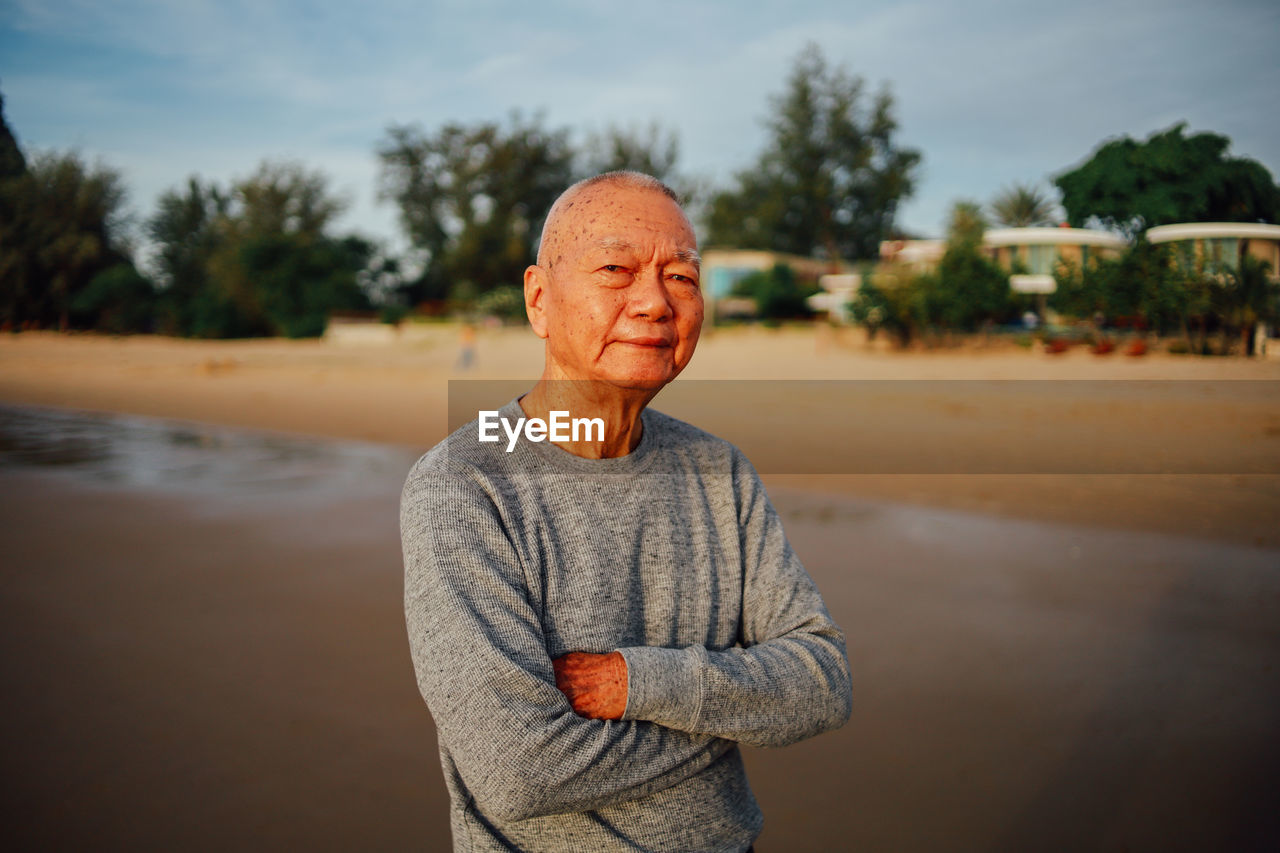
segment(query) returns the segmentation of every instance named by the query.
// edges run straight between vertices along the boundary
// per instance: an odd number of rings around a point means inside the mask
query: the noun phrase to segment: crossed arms
[[[841,725],[850,713],[850,684],[843,635],[830,619],[810,579],[791,550],[753,470],[738,509],[745,565],[740,646],[729,649],[628,647],[599,656],[573,652],[552,662],[517,552],[494,500],[476,483],[453,475],[430,472],[409,480],[402,503],[401,524],[406,566],[406,620],[418,684],[458,771],[483,811],[500,820],[520,820],[542,815],[590,810],[639,798],[698,774],[739,742],[780,746]]]

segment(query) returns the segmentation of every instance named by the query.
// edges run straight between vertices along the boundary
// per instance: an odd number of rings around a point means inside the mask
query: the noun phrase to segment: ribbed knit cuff
[[[622,720],[645,720],[691,731],[700,711],[701,697],[700,666],[702,657],[700,648],[675,649],[652,647],[629,647],[618,650],[626,661],[628,672],[628,697]]]

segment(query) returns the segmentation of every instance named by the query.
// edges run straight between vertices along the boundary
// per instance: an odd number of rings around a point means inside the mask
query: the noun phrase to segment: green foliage
[[[1082,267],[1067,260],[1060,259],[1054,270],[1055,291],[1047,296],[1046,304],[1057,312],[1074,317],[1091,317],[1100,310],[1104,300],[1101,287],[1103,276],[1098,275],[1098,263],[1094,261]]]
[[[816,45],[810,45],[797,58],[784,94],[773,99],[768,127],[771,139],[755,165],[735,175],[736,186],[712,197],[709,218],[709,243],[778,251],[797,255],[852,259],[877,257],[879,243],[892,226],[898,203],[912,193],[920,153],[895,144],[897,122],[893,115],[893,99],[885,88],[864,105],[864,81],[840,68],[830,69]]]
[[[912,276],[895,271],[882,271],[873,278],[864,276],[862,284],[849,306],[852,315],[856,321],[866,326],[873,336],[882,329],[896,337],[900,345],[907,346],[925,324],[927,315],[925,296],[932,284],[925,276]]]
[[[506,322],[522,322],[527,320],[523,289],[512,285],[503,285],[487,291],[476,298],[473,304],[473,311],[476,315],[496,317]]]
[[[675,170],[679,152],[678,140],[674,133],[664,131],[656,121],[643,130],[610,126],[603,134],[592,134],[588,139],[584,150],[585,174],[590,175],[619,170],[637,171],[670,183],[678,182]]]
[[[1091,219],[1131,235],[1160,224],[1201,221],[1276,221],[1280,216],[1280,191],[1267,169],[1253,159],[1226,157],[1230,139],[1210,132],[1184,136],[1185,123],[1180,123],[1139,143],[1126,136],[1105,143],[1082,165],[1055,177],[1070,224],[1079,227]]]
[[[464,281],[478,292],[522,281],[523,271],[534,259],[536,245],[545,216],[558,194],[572,182],[574,155],[568,141],[568,131],[547,131],[538,119],[526,122],[517,113],[506,128],[492,122],[467,126],[451,122],[429,136],[417,127],[392,126],[379,150],[382,167],[380,196],[398,204],[401,221],[413,245],[427,254],[427,265],[420,281],[408,295],[415,301],[442,296]]]
[[[330,312],[367,309],[370,301],[357,284],[374,254],[374,246],[357,237],[333,238],[327,230],[343,205],[328,192],[326,178],[297,164],[267,162],[226,191],[192,177],[183,191],[166,192],[147,228],[158,249],[156,263],[164,288],[161,295],[160,328],[171,333],[199,337],[243,337],[269,335],[304,337],[323,334]]]
[[[158,250],[154,262],[162,289],[159,308],[158,329],[169,334],[212,337],[225,333],[232,337],[231,326],[241,336],[249,334],[248,329],[238,327],[233,307],[216,293],[211,274],[211,261],[222,242],[221,222],[228,214],[230,200],[227,194],[215,186],[202,184],[198,178],[191,177],[184,191],[170,190],[160,197],[157,211],[147,223],[147,232]]]
[[[87,315],[72,316],[72,304],[100,271],[127,261],[123,246],[121,213],[125,196],[120,174],[102,165],[87,165],[76,153],[45,153],[36,155],[24,172],[0,181],[0,324],[12,327],[45,327],[72,328],[73,321],[93,326],[95,319]]]
[[[699,219],[709,190],[705,182],[678,172],[679,144],[676,133],[664,129],[656,120],[643,128],[610,126],[603,134],[590,134],[578,158],[582,164],[581,173],[583,177],[619,170],[637,171],[657,178],[672,188],[680,198],[682,205],[692,220]]]
[[[758,316],[765,319],[783,319],[808,317],[812,313],[805,302],[807,297],[817,292],[819,288],[812,282],[800,282],[793,269],[788,265],[779,263],[773,266],[770,270],[751,273],[734,284],[733,295],[752,298],[755,303]]]
[[[1164,332],[1178,327],[1190,316],[1201,314],[1208,309],[1206,277],[1198,274],[1185,275],[1172,263],[1169,246],[1139,239],[1116,259],[1093,259],[1084,267],[1063,261],[1054,272],[1058,290],[1048,297],[1048,304],[1058,312],[1080,318],[1091,318],[1099,314],[1106,318],[1135,317]]]
[[[924,314],[930,326],[946,330],[974,331],[985,323],[998,321],[1009,312],[1011,303],[1008,274],[980,254],[976,246],[965,241],[948,246],[936,274],[920,279],[924,289]]]
[[[368,307],[368,302],[355,283],[356,275],[368,260],[372,246],[356,237],[339,241],[326,238],[310,238],[300,233],[277,233],[249,240],[240,249],[240,257],[244,270],[256,285],[258,301],[271,333],[292,338],[313,337],[324,334],[329,314],[336,310],[360,310]]]
[[[985,225],[980,206],[975,203],[962,201],[953,206],[948,229],[949,235],[947,248],[935,272],[919,274],[889,269],[874,277],[864,276],[863,284],[850,306],[854,318],[874,332],[882,328],[896,336],[903,345],[926,332],[969,332],[1001,320],[1015,309],[1006,272],[984,256],[980,248]]]
[[[25,173],[27,168],[26,160],[19,146],[4,117],[3,111],[4,99],[0,93],[0,181],[18,177]]]
[[[1217,290],[1216,308],[1226,321],[1225,327],[1238,329],[1243,333],[1245,354],[1253,355],[1252,330],[1255,324],[1261,322],[1273,322],[1280,318],[1280,284],[1270,277],[1270,264],[1246,254],[1235,269],[1226,275],[1213,279],[1221,284]]]
[[[126,334],[150,331],[156,303],[156,293],[151,281],[141,275],[131,263],[120,263],[99,273],[74,298],[71,305],[72,314],[83,319],[84,326],[112,334]]]
[[[1016,183],[996,194],[990,205],[993,218],[996,223],[1006,227],[1028,227],[1050,225],[1054,223],[1056,211],[1054,203],[1036,187],[1028,184]]]
[[[988,223],[979,204],[969,200],[961,200],[954,203],[949,216],[947,241],[949,247],[966,246],[976,251],[981,244]]]
[[[407,307],[397,303],[387,303],[380,307],[378,316],[379,322],[389,325],[398,325],[405,320],[408,315],[409,311]]]

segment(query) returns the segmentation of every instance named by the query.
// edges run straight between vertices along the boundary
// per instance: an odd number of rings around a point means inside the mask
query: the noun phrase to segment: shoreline
[[[306,436],[372,442],[422,452],[448,434],[449,379],[509,379],[522,376],[532,386],[530,364],[541,364],[541,342],[525,328],[480,330],[477,371],[456,374],[457,328],[442,323],[407,344],[348,347],[328,341],[198,341],[151,337],[120,338],[42,333],[0,336],[0,402],[164,418]],[[1229,462],[1219,474],[1018,473],[782,474],[760,466],[769,485],[1007,517],[1179,534],[1265,546],[1280,544],[1280,473],[1248,473],[1241,462]],[[800,379],[955,380],[1189,380],[1197,382],[1276,381],[1280,388],[1280,361],[1155,356],[1142,360],[1107,360],[1082,352],[1057,356],[1006,348],[890,354],[868,349],[830,329],[715,329],[703,342],[682,380]],[[1208,446],[1274,461],[1280,451],[1280,394],[1259,401],[1141,399],[1132,404],[1082,402],[1073,409],[1102,442],[1132,441],[1132,433],[1157,423],[1170,452],[1200,452]],[[868,440],[948,426],[984,458],[998,459],[1009,437],[973,418],[988,417],[996,425],[1029,415],[1012,403],[933,399],[922,392],[886,402],[898,421],[864,426]],[[715,434],[730,435],[735,427],[715,407],[695,405],[671,412]],[[1064,443],[1084,431],[1078,424],[1048,425]],[[669,391],[653,405],[665,411]]]

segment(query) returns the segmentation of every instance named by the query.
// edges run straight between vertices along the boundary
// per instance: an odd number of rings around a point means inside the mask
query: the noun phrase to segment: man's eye
[[[608,264],[601,267],[604,271],[613,273],[614,272],[621,272],[625,270],[622,266],[615,264]]]
[[[696,286],[698,286],[698,281],[692,277],[681,274],[673,274],[669,277],[681,283]]]

